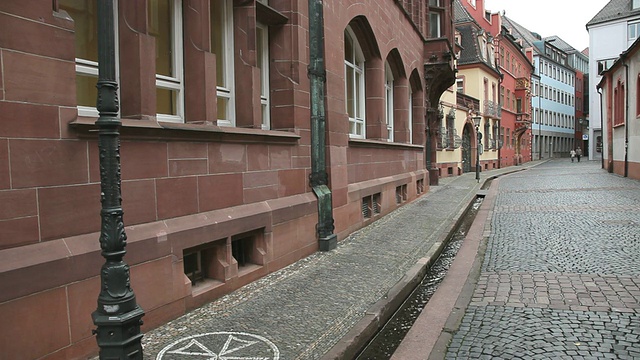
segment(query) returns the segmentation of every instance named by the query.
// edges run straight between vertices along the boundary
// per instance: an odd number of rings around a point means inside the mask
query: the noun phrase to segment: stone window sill
[[[360,147],[388,148],[394,148],[398,149],[402,148],[406,149],[419,150],[423,149],[422,145],[409,144],[405,143],[400,143],[390,142],[379,140],[363,139],[349,138],[349,146]]]
[[[249,128],[225,127],[211,124],[159,122],[154,120],[143,120],[121,119],[122,124],[120,128],[121,137],[126,139],[163,140],[201,141],[240,142],[254,142],[296,145],[301,136],[291,131],[266,130]],[[68,125],[81,136],[97,136],[98,128],[95,124],[96,118],[84,117],[79,117]]]

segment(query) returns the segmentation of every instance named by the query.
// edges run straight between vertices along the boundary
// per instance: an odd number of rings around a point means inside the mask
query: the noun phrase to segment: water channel
[[[358,355],[357,360],[381,360],[390,358],[405,336],[444,278],[460,247],[482,203],[483,197],[477,197],[465,214],[458,227],[438,258],[428,270],[420,284],[414,290],[391,318]]]

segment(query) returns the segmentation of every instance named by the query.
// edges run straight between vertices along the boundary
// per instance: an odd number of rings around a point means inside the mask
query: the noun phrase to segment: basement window
[[[361,203],[362,214],[365,219],[368,219],[372,217],[381,213],[381,207],[380,202],[381,194],[377,193],[372,195],[368,196],[362,198],[362,205]]]
[[[185,275],[189,278],[193,287],[206,283],[224,283],[224,269],[217,259],[224,259],[226,252],[226,238],[218,240],[183,250],[183,266]]]
[[[398,186],[396,188],[396,203],[399,204],[407,200],[407,186],[405,183],[404,185]]]
[[[420,179],[416,181],[416,186],[417,194],[422,194],[424,191],[424,179]]]
[[[196,251],[184,255],[183,261],[184,267],[184,272],[191,281],[193,287],[198,283],[204,280],[204,274],[202,264],[202,251]]]
[[[248,233],[241,234],[231,237],[231,248],[232,256],[236,261],[238,265],[238,274],[241,275],[256,269],[264,264],[263,233],[261,230]]]

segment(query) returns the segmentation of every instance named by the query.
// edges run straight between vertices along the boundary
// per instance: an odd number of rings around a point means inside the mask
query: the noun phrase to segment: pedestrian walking
[[[577,161],[580,162],[580,160],[582,155],[582,151],[580,147],[577,147],[576,152]]]
[[[576,155],[576,152],[573,148],[570,152],[571,163],[572,162],[574,162],[574,159]]]

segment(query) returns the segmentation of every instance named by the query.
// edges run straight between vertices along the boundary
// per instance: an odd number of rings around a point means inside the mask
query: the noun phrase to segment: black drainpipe
[[[605,133],[604,128],[604,112],[603,97],[602,88],[598,87],[597,86],[597,91],[599,95],[600,101],[600,110],[601,126],[602,142],[604,145],[604,137]],[[605,150],[603,145],[602,144],[601,151],[601,168],[603,169],[607,169],[607,171],[612,172],[607,168],[609,167],[605,168],[604,159],[604,152]]]
[[[328,251],[337,248],[337,236],[333,233],[334,227],[334,221],[332,211],[332,195],[328,185],[328,175],[326,169],[326,152],[325,137],[326,127],[325,104],[325,90],[326,74],[324,62],[323,0],[309,0],[309,38],[310,64],[308,70],[310,81],[311,125],[311,163],[310,185],[318,199],[318,223],[316,227],[320,251]]]
[[[628,177],[628,150],[629,128],[629,90],[630,92],[629,83],[629,67],[625,60],[624,64],[626,72],[626,86],[625,93],[626,97],[625,104],[625,127],[624,160],[624,177]]]

